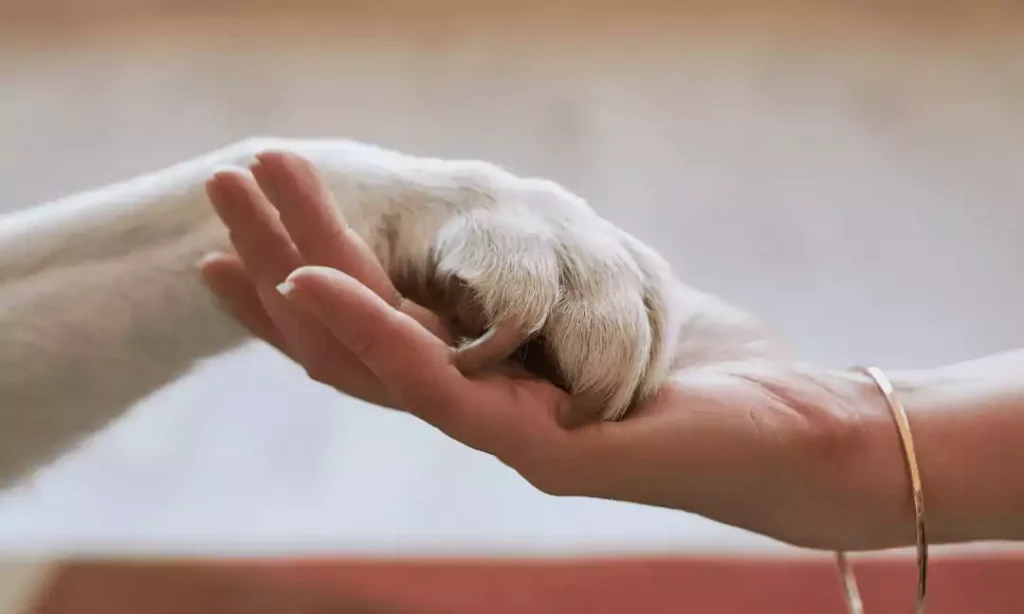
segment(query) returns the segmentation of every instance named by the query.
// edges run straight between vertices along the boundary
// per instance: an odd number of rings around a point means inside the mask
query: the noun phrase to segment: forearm
[[[19,210],[0,217],[0,288],[26,280],[40,273],[51,273],[62,268],[126,257],[152,247],[170,244],[194,233],[215,218],[205,194],[204,183],[219,165],[244,162],[246,148],[236,145],[183,163],[121,182]]]
[[[195,261],[220,242],[220,228],[196,232],[173,243],[135,251],[126,256],[50,270],[20,281],[0,284],[0,490],[60,456],[86,436],[109,424],[140,400],[184,374],[200,359],[226,350],[244,339],[243,332],[218,310],[202,283]]]
[[[934,370],[894,374],[897,393],[905,406],[914,433],[933,538],[937,541],[964,541],[1024,538],[1024,478],[1020,478],[1024,463],[1024,351],[1019,350]]]
[[[913,371],[894,371],[888,374],[909,417],[922,478],[929,538],[932,544],[989,540],[1014,540],[1024,538],[1024,481],[1019,474],[1024,465],[1024,351],[1019,350],[937,369]],[[891,533],[886,539],[897,545],[908,545],[914,540],[911,490],[896,428],[880,391],[869,381],[862,386],[863,403],[870,408],[868,423],[874,435],[870,457],[879,462],[878,484],[890,491],[889,504],[893,506]]]
[[[229,349],[245,339],[240,329],[214,306],[196,264],[204,254],[230,245],[205,196],[204,183],[218,165],[242,161],[244,154],[237,146],[158,172],[0,217],[0,490],[58,456],[85,436],[107,425],[139,400],[182,375],[200,359]]]
[[[84,434],[103,426],[144,396],[177,378],[198,360],[230,348],[242,339],[241,330],[216,310],[195,266],[203,254],[231,247],[207,197],[204,184],[222,167],[248,167],[260,152],[272,149],[299,152],[319,165],[343,217],[393,274],[422,273],[433,237],[460,207],[473,206],[478,182],[488,189],[519,185],[508,173],[481,163],[420,160],[350,141],[258,139],[246,141],[150,174],[0,218],[0,488],[59,453]]]

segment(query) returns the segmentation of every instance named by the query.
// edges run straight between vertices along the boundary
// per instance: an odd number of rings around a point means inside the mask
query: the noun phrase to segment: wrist
[[[897,425],[885,397],[872,377],[859,369],[820,372],[815,378],[824,389],[828,390],[828,411],[838,416],[844,425],[837,453],[825,452],[821,455],[827,491],[835,502],[834,508],[839,517],[833,524],[839,531],[830,542],[830,548],[849,551],[885,549],[912,545],[915,539],[915,520],[912,488]]]
[[[1024,446],[1020,440],[1024,430],[1024,383],[1016,366],[996,358],[933,370],[896,373],[896,394],[900,395],[914,433],[922,479],[927,523],[932,543],[948,543],[1019,538],[1024,537],[1021,520],[1024,516],[1024,485],[1017,475],[1024,462]],[[1006,370],[1007,363],[1015,368]]]
[[[1022,450],[1018,438],[1024,430],[1021,408],[1008,406],[1007,382],[956,366],[943,369],[887,373],[896,396],[908,415],[922,481],[928,537],[932,544],[1021,538],[1020,518],[1024,511],[1024,492],[1013,475],[1024,459],[1022,452],[1010,455],[1009,450]],[[914,513],[912,489],[905,456],[894,417],[884,395],[872,378],[859,371],[845,374],[855,395],[857,452],[859,457],[848,469],[857,474],[846,478],[869,493],[865,517],[877,519],[868,548],[910,546],[914,539]]]

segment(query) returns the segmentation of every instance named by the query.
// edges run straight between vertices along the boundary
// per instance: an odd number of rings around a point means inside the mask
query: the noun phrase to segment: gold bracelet
[[[878,368],[869,366],[861,369],[873,379],[884,396],[896,422],[911,484],[914,502],[917,555],[918,583],[915,605],[915,614],[923,614],[925,610],[925,601],[927,586],[928,545],[927,540],[923,491],[921,477],[908,417],[904,408],[895,394],[892,384],[884,373]],[[846,605],[850,614],[863,614],[863,608],[856,580],[843,552],[836,552],[836,558],[844,588]]]
[[[864,614],[863,606],[857,582],[854,573],[847,560],[845,553],[841,551],[836,551],[835,557],[844,591],[844,600],[848,614]]]

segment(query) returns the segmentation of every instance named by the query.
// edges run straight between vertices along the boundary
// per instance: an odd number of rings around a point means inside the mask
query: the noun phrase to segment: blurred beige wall
[[[0,9],[0,98],[0,209],[14,209],[164,165],[248,135],[345,136],[424,154],[483,158],[561,181],[588,198],[598,210],[666,253],[687,280],[765,314],[811,358],[839,364],[868,361],[887,366],[927,366],[1024,344],[1022,263],[1024,259],[1024,17],[1014,3],[830,2],[614,3],[448,3],[336,3],[334,8],[283,8],[288,3],[214,4],[159,2],[132,5],[54,0]],[[0,543],[52,539],[91,544],[274,543],[398,548],[460,538],[472,543],[515,537],[534,545],[624,544],[642,547],[714,548],[757,541],[698,519],[608,504],[553,502],[524,487],[508,473],[422,428],[316,390],[269,352],[253,348],[213,365],[160,396],[34,487],[0,505]],[[70,506],[85,510],[85,520],[57,512]],[[236,521],[247,510],[261,510],[258,520]],[[77,3],[76,15],[52,8]]]

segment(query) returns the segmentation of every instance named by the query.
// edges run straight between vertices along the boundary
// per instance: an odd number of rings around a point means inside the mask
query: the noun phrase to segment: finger
[[[453,350],[406,314],[389,306],[385,301],[353,278],[341,272],[321,267],[303,267],[291,275],[281,289],[282,294],[323,321],[337,340],[348,349],[375,375],[397,407],[422,419],[465,445],[494,455],[511,466],[522,469],[547,466],[550,459],[556,466],[563,466],[564,433],[554,420],[559,406],[568,396],[547,382],[494,376],[471,380],[463,376],[453,363]]]
[[[229,231],[232,243],[258,287],[263,289],[272,288],[282,281],[294,270],[303,264],[302,260],[275,211],[252,178],[239,171],[231,170],[216,173],[207,184],[207,193],[216,212]]]
[[[451,341],[448,331],[436,314],[413,302],[406,300],[394,286],[385,270],[371,249],[345,222],[334,199],[316,167],[309,161],[295,154],[284,152],[264,152],[256,156],[258,162],[252,166],[253,177],[280,215],[281,223],[307,264],[324,266],[339,270],[354,278],[383,298],[388,304],[411,316],[430,331],[447,342]]]
[[[347,224],[340,214],[337,204],[319,172],[312,163],[297,155],[283,152],[266,152],[256,156],[258,162],[251,167],[256,181],[280,214],[280,218],[291,239],[308,264],[325,266],[340,270],[353,277],[382,297],[391,306],[398,306],[401,297],[373,252]]]
[[[381,406],[390,406],[393,402],[383,394],[383,388],[365,366],[347,354],[345,348],[336,348],[332,351],[300,358],[290,351],[285,336],[263,306],[263,302],[244,266],[236,256],[216,253],[204,258],[199,265],[208,285],[231,316],[256,337],[262,339],[305,368],[308,373],[316,375],[319,381],[337,388],[350,395]],[[328,333],[321,329],[318,340],[325,341],[328,337]],[[309,314],[300,313],[304,318]]]
[[[258,293],[244,266],[237,256],[220,253],[214,253],[204,258],[200,263],[200,269],[207,285],[227,312],[254,336],[268,343],[289,357],[294,359],[287,349],[284,337],[265,309]]]
[[[251,279],[268,315],[280,331],[290,355],[316,380],[371,402],[393,406],[394,402],[385,394],[381,384],[365,365],[333,339],[323,324],[308,313],[289,304],[276,290],[276,286],[304,262],[294,246],[277,214],[252,177],[241,172],[227,171],[215,175],[206,188],[218,214],[230,230],[232,241]]]
[[[338,341],[358,358],[383,384],[401,407],[446,431],[457,427],[474,385],[462,376],[451,360],[452,351],[446,344],[405,313],[395,309],[357,280],[341,272],[321,267],[303,267],[292,274],[280,290],[289,300],[307,310],[323,322]]]
[[[309,371],[333,360],[332,354],[335,350],[323,325],[307,314],[291,305],[276,292],[276,286],[304,262],[291,242],[275,211],[252,178],[242,171],[219,171],[207,184],[207,193],[218,215],[229,229],[231,240],[268,315],[279,330],[291,355]]]

